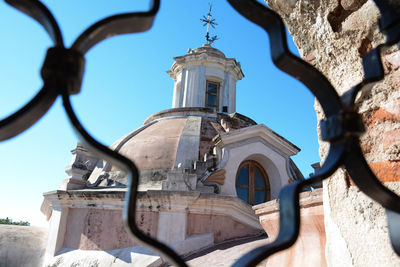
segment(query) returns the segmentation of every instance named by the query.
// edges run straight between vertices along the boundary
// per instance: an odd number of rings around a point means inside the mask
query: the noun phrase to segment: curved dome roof
[[[188,118],[172,118],[159,121],[154,121],[153,123],[145,125],[134,132],[134,134],[129,135],[115,142],[112,146],[119,149],[115,149],[123,155],[134,161],[139,169],[171,169],[174,165],[178,143],[187,119]],[[115,169],[111,169],[112,172]]]
[[[116,141],[110,147],[133,161],[141,172],[141,176],[152,176],[148,179],[164,180],[168,171],[179,168],[188,169],[193,168],[193,162],[203,159],[204,155],[210,151],[214,145],[213,138],[217,135],[230,129],[237,129],[256,124],[253,120],[237,113],[229,115],[214,112],[212,109],[204,108],[176,108],[159,112],[148,118],[143,126],[133,131]],[[100,182],[104,178],[118,180],[119,183],[126,185],[126,178],[123,179],[118,168],[107,163],[100,165],[93,171],[87,182],[93,186],[102,185],[109,185]]]
[[[226,58],[224,53],[217,49],[212,47],[208,44],[204,44],[204,45],[198,48],[191,50],[193,54],[194,53],[206,53],[213,56],[224,58]]]

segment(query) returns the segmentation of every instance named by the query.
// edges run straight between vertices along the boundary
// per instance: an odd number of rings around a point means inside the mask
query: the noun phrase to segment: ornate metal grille
[[[280,229],[277,239],[273,242],[250,251],[237,261],[233,266],[254,266],[272,254],[292,246],[298,237],[300,224],[299,193],[302,188],[317,183],[331,175],[340,166],[344,166],[351,176],[354,183],[366,194],[386,209],[390,239],[395,252],[400,256],[400,197],[381,184],[370,169],[360,148],[359,137],[363,130],[363,125],[355,107],[355,96],[359,91],[383,78],[384,74],[379,54],[382,48],[397,43],[400,39],[400,12],[393,0],[374,0],[382,15],[380,21],[380,31],[386,35],[386,43],[381,45],[363,57],[363,64],[365,79],[340,98],[326,77],[309,64],[289,52],[287,45],[284,25],[279,15],[254,0],[228,0],[232,7],[249,20],[263,28],[270,36],[270,44],[272,59],[277,67],[305,84],[318,100],[327,118],[321,122],[322,140],[330,142],[330,149],[323,165],[315,175],[303,181],[297,181],[284,187],[279,194],[280,216]],[[70,102],[70,95],[79,93],[84,69],[86,52],[104,39],[121,34],[142,32],[150,29],[159,8],[160,0],[153,0],[151,8],[148,12],[125,13],[109,17],[98,22],[91,26],[79,36],[70,48],[65,48],[59,26],[50,11],[39,0],[5,0],[8,4],[29,16],[41,24],[53,41],[54,46],[48,49],[41,71],[43,86],[37,95],[22,108],[0,122],[0,140],[5,140],[20,134],[40,119],[50,108],[58,96],[62,97],[64,109],[74,129],[82,142],[100,157],[123,169],[128,170],[129,183],[124,211],[124,221],[129,234],[136,240],[160,253],[170,263],[177,266],[187,266],[183,260],[170,248],[140,231],[135,222],[135,215],[138,180],[138,170],[134,163],[125,157],[101,144],[89,135],[76,116]]]

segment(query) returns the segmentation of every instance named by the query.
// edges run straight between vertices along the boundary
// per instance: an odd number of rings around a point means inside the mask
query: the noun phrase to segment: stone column
[[[203,65],[199,66],[198,85],[197,83],[198,88],[196,89],[197,91],[197,98],[195,102],[197,107],[205,107],[206,97],[206,69]]]
[[[229,75],[229,98],[228,113],[235,113],[236,111],[236,80],[231,76],[233,75]]]
[[[199,85],[201,77],[201,70],[200,66],[191,66],[186,72],[185,94],[184,99],[185,107],[193,107],[200,106],[198,102],[199,96],[198,98],[199,92]],[[204,104],[200,105],[203,106]]]
[[[175,81],[174,85],[173,98],[172,104],[172,108],[178,108],[180,104],[181,85],[180,81]]]
[[[296,1],[274,0],[267,0],[267,5],[280,14],[292,35],[302,57],[325,75],[341,95],[363,79],[363,71],[360,58],[385,40],[379,32],[378,25],[379,12],[373,1],[359,0]],[[325,225],[327,238],[326,253],[328,266],[400,266],[400,259],[393,251],[389,242],[384,209],[363,194],[352,184],[351,179],[345,170],[341,169],[324,182],[324,201]],[[382,52],[385,71],[385,78],[369,89],[362,92],[357,98],[358,112],[362,115],[367,131],[361,138],[361,146],[371,169],[386,186],[400,193],[400,93],[398,89],[400,84],[400,53],[396,45]],[[320,155],[322,159],[327,155],[328,145],[320,140]],[[318,120],[324,119],[324,115],[318,103],[315,104]]]
[[[220,103],[221,101],[220,108],[221,113],[223,111],[222,107],[225,106],[227,107],[227,113],[230,113],[230,90],[231,83],[230,76],[229,72],[225,72],[224,75],[224,81],[222,87],[221,85],[221,90],[220,94],[221,96]]]

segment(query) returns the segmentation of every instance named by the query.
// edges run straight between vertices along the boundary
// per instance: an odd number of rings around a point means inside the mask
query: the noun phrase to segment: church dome
[[[244,77],[240,64],[233,58],[226,58],[222,52],[207,44],[195,49],[190,49],[184,56],[176,57],[168,73],[174,82],[172,108],[152,114],[139,129],[134,130],[113,143],[110,148],[133,161],[139,170],[139,191],[178,191],[221,194],[227,196],[235,196],[252,205],[266,201],[272,198],[277,198],[281,187],[291,182],[304,178],[290,157],[295,155],[301,150],[290,142],[263,124],[256,124],[252,119],[236,113],[236,83]],[[70,178],[59,188],[76,189],[85,187],[89,189],[105,189],[111,187],[125,188],[128,183],[126,172],[101,159],[97,158],[84,148],[78,147],[73,153],[73,159],[67,169]]]
[[[133,161],[140,171],[140,184],[143,190],[154,189],[162,189],[162,184],[172,172],[189,173],[198,177],[202,177],[206,171],[216,167],[215,154],[211,153],[215,146],[213,139],[216,135],[257,124],[250,119],[236,113],[236,82],[243,77],[240,65],[235,59],[226,58],[223,52],[206,44],[198,48],[189,50],[186,55],[175,57],[169,74],[174,81],[174,88],[172,109],[159,112],[153,115],[146,120],[143,126],[129,133],[111,145],[112,149],[120,153]],[[125,186],[127,182],[125,173],[108,163],[99,160],[85,183],[90,187],[107,186]]]
[[[179,190],[208,192],[223,193],[229,195],[235,195],[236,172],[243,162],[259,162],[267,171],[273,187],[276,180],[282,185],[291,180],[296,180],[299,175],[289,157],[296,154],[299,149],[264,125],[258,125],[251,119],[236,113],[236,82],[244,77],[240,64],[233,58],[226,58],[223,52],[206,44],[198,48],[189,50],[186,55],[175,57],[171,69],[168,73],[174,82],[172,109],[161,111],[150,116],[141,127],[122,137],[111,145],[111,149],[125,156],[135,163],[140,173],[139,190]],[[90,188],[111,187],[126,187],[128,181],[125,172],[102,160],[85,165],[88,160],[77,157],[77,161],[83,162],[83,169],[79,171],[72,168],[78,175],[85,171],[86,186]],[[286,169],[283,176],[276,170]],[[276,193],[274,188],[272,195]]]
[[[134,162],[140,171],[142,190],[155,189],[161,189],[161,182],[166,179],[167,173],[172,170],[180,170],[195,173],[200,177],[212,164],[212,160],[204,161],[208,153],[211,158],[211,151],[214,146],[213,138],[219,134],[257,124],[252,120],[238,113],[230,114],[218,113],[208,108],[176,108],[159,112],[149,117],[145,122],[143,126],[127,134],[111,145],[112,149],[120,153]],[[127,184],[125,174],[116,167],[104,162],[99,162],[86,183],[90,186],[106,186],[115,185],[123,186]]]

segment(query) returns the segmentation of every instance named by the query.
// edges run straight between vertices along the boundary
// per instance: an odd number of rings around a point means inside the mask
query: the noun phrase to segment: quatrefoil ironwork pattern
[[[254,266],[274,253],[288,248],[294,244],[299,234],[300,222],[299,194],[302,188],[318,183],[332,175],[335,170],[342,166],[347,170],[355,184],[366,194],[385,208],[387,217],[390,238],[394,251],[400,256],[400,197],[381,184],[369,167],[360,148],[359,140],[360,134],[364,131],[360,116],[356,113],[355,101],[356,93],[384,77],[383,67],[380,58],[380,52],[383,47],[395,44],[400,41],[400,12],[398,8],[400,4],[390,0],[374,0],[381,13],[380,30],[386,37],[386,43],[379,46],[363,57],[364,80],[340,97],[326,77],[308,63],[289,52],[284,25],[278,14],[254,0],[228,0],[232,7],[247,19],[263,28],[269,35],[271,55],[274,63],[278,68],[299,80],[315,95],[322,107],[326,117],[321,123],[321,135],[323,140],[330,142],[330,149],[322,167],[310,178],[289,184],[282,189],[279,196],[280,225],[278,237],[272,243],[253,249],[238,260],[233,266]],[[0,141],[14,137],[27,129],[40,119],[50,108],[58,96],[62,97],[64,109],[81,142],[100,157],[121,168],[127,170],[129,182],[123,216],[128,232],[134,239],[155,250],[171,264],[178,266],[187,266],[183,259],[169,247],[143,233],[135,223],[135,216],[138,181],[138,169],[132,161],[98,142],[87,132],[78,119],[70,103],[70,95],[79,94],[84,70],[86,52],[101,41],[116,35],[141,32],[149,30],[159,9],[160,0],[153,0],[149,11],[120,14],[106,18],[92,25],[79,36],[69,49],[64,46],[62,35],[57,23],[50,11],[39,0],[4,0],[10,5],[31,17],[43,26],[50,37],[54,46],[48,49],[41,71],[43,86],[37,95],[22,108],[0,122]]]

